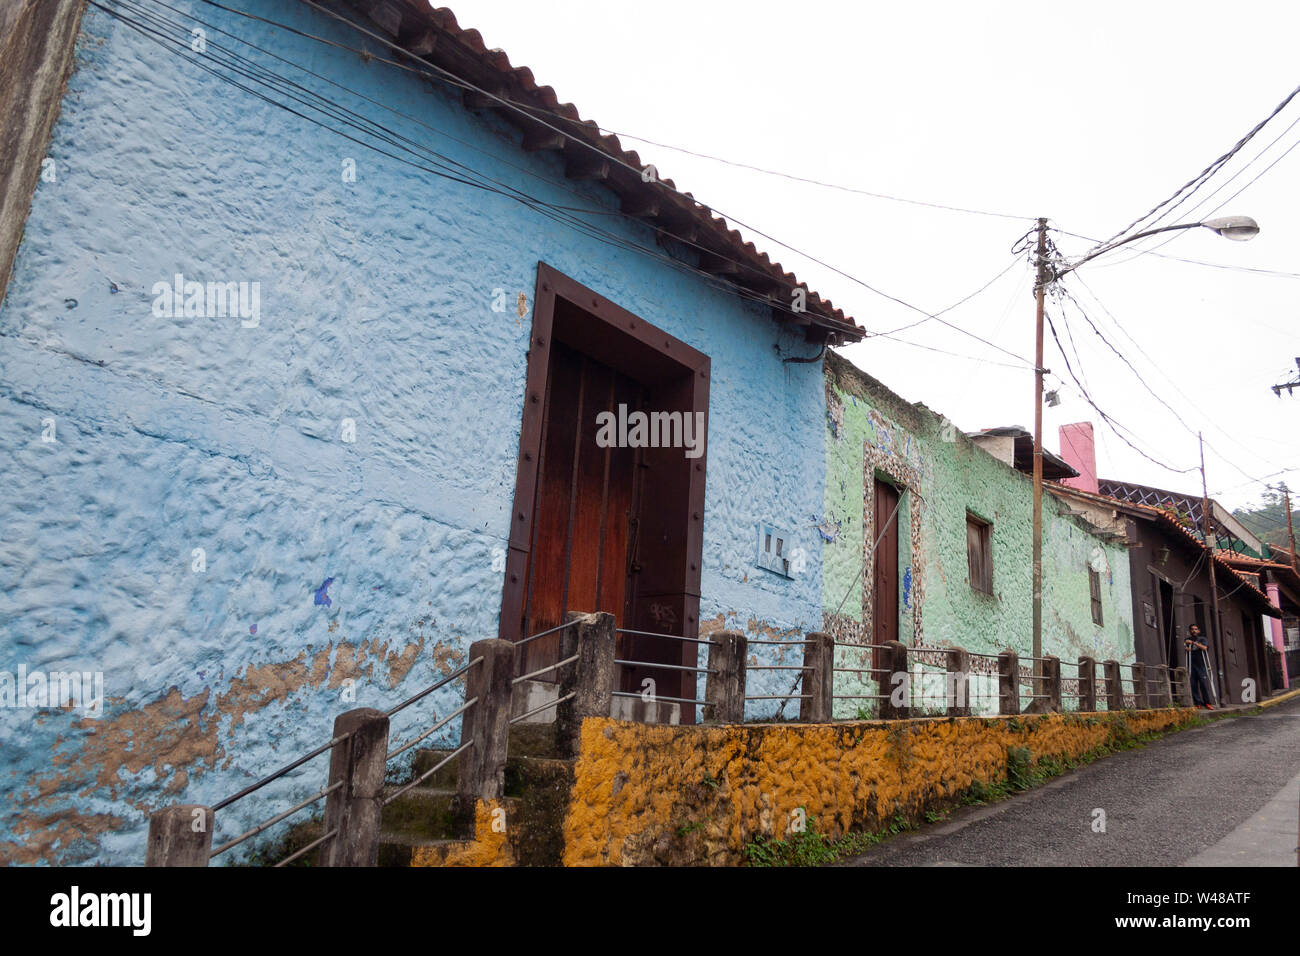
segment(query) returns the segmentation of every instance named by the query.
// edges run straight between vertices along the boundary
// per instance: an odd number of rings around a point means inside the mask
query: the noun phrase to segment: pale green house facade
[[[906,401],[838,355],[829,355],[825,366],[827,407],[825,508],[822,520],[824,628],[847,646],[836,649],[836,717],[872,714],[872,695],[880,691],[868,670],[871,655],[852,648],[879,640],[878,610],[897,615],[896,638],[910,647],[941,649],[958,645],[973,653],[972,664],[971,705],[979,712],[996,712],[995,654],[1008,647],[1026,658],[1032,650],[1032,479],[977,445],[939,413]],[[1128,557],[1121,539],[1071,514],[1065,502],[1049,493],[1044,496],[1043,581],[1043,654],[1060,657],[1068,690],[1080,655],[1132,662],[1134,651]],[[874,515],[877,483],[892,485],[897,495],[897,570],[884,578],[897,584],[896,601],[872,594],[877,577],[875,545],[888,521]],[[987,528],[987,591],[971,582],[972,560],[968,552],[968,525]],[[942,653],[915,655],[914,684],[940,699],[943,679],[919,677],[942,669]]]

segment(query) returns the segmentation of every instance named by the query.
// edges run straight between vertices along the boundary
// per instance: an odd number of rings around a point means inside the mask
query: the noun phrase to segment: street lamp
[[[1055,278],[1061,277],[1087,262],[1120,246],[1154,235],[1166,232],[1199,228],[1206,228],[1220,236],[1235,241],[1246,241],[1255,237],[1260,231],[1258,224],[1252,218],[1244,216],[1230,216],[1200,222],[1171,225],[1147,230],[1122,239],[1118,241],[1105,244],[1076,261],[1056,270],[1054,274]]]
[[[1041,598],[1042,580],[1042,427],[1043,400],[1044,302],[1046,286],[1101,255],[1121,246],[1155,234],[1185,229],[1206,228],[1225,238],[1236,241],[1249,240],[1259,233],[1259,226],[1253,219],[1243,216],[1230,216],[1205,221],[1165,226],[1144,231],[1103,245],[1075,261],[1055,268],[1047,260],[1047,218],[1038,218],[1035,292],[1036,302],[1035,401],[1033,475],[1033,645],[1035,694],[1041,694],[1042,614]],[[1215,633],[1218,633],[1217,594],[1214,588],[1214,558],[1210,562],[1211,595],[1214,600]],[[1209,542],[1207,520],[1206,546],[1212,547]]]

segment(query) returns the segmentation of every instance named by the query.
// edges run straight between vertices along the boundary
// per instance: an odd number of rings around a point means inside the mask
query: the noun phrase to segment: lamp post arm
[[[1082,265],[1103,254],[1128,243],[1160,233],[1194,228],[1198,228],[1204,224],[1198,222],[1172,225],[1157,228],[1144,231],[1115,242],[1105,245],[1063,268],[1056,270],[1055,274],[1057,278],[1061,277],[1073,271]]]

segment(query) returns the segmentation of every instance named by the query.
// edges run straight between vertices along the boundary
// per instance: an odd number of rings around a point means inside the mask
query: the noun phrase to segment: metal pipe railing
[[[210,852],[209,859],[214,858],[287,818],[297,812],[327,796],[334,790],[342,786],[342,781],[338,781],[298,804],[293,807],[271,818]]]
[[[465,712],[479,700],[475,697],[465,703],[460,707],[450,713],[444,718],[406,744],[387,754],[385,760],[390,761],[402,753],[426,739],[455,717]]]
[[[465,674],[473,667],[482,662],[483,658],[479,657],[468,662],[460,668],[387,711],[385,715],[390,718],[397,713],[443,686]]]
[[[706,639],[698,638],[691,638],[675,635],[620,628],[615,629],[616,634],[631,634],[637,636],[656,637],[711,646],[717,646],[717,642]]]
[[[386,806],[405,793],[422,783],[429,778],[451,760],[457,757],[472,746],[475,742],[471,739],[457,748],[419,777],[412,781],[382,800],[382,805]]]

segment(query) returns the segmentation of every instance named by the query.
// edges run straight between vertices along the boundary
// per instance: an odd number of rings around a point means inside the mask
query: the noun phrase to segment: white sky
[[[457,18],[607,129],[762,167],[910,199],[1049,219],[1062,229],[1103,240],[1122,229],[1224,153],[1300,83],[1294,40],[1300,33],[1300,5],[1277,2],[887,3],[660,1],[643,6],[593,0],[455,0]],[[1217,269],[1120,251],[1081,267],[1078,274],[1114,318],[1067,279],[1093,320],[1179,416],[1164,409],[1072,309],[1065,313],[1082,361],[1076,367],[1097,405],[1140,437],[1139,448],[1182,469],[1198,464],[1195,430],[1204,429],[1210,492],[1231,507],[1254,501],[1263,488],[1246,476],[1300,485],[1300,472],[1268,477],[1283,468],[1300,468],[1300,396],[1276,398],[1269,387],[1292,376],[1300,280]],[[1011,263],[1010,245],[1034,223],[923,208],[784,180],[624,139],[664,175],[708,204],[928,312],[945,308],[978,288]],[[1033,422],[1032,372],[945,356],[878,337],[844,350],[853,361],[902,395],[947,415],[963,430]],[[1182,232],[1159,252],[1240,266],[1300,273],[1300,216],[1295,202],[1300,150],[1295,150],[1216,215],[1252,215],[1263,229],[1253,242],[1232,243],[1201,229]],[[1094,421],[1101,475],[1199,493],[1200,474],[1174,475],[1145,460],[1114,435],[1077,393],[1048,332],[1045,365],[1066,382],[1060,406],[1045,411],[1045,444],[1055,451],[1059,424]],[[943,317],[1032,361],[1034,313],[1029,266],[1022,262],[980,295]],[[922,317],[768,240],[750,235],[758,246],[872,331],[887,331]],[[1300,139],[1300,124],[1199,211],[1192,207],[1300,118],[1300,96],[1166,223],[1198,221]],[[1009,358],[933,320],[900,335],[935,348],[1006,362]],[[1065,253],[1081,254],[1090,243],[1056,235]],[[1115,319],[1155,362],[1154,367],[1113,324]]]

